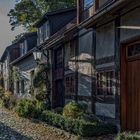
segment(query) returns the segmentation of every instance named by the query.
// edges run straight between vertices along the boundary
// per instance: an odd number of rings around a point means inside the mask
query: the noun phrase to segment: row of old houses
[[[5,90],[10,90],[9,81],[8,77],[10,68],[11,65],[16,67],[19,73],[19,77],[14,83],[14,94],[18,94],[20,96],[25,96],[29,93],[32,82],[32,74],[37,66],[37,62],[34,58],[33,53],[37,47],[41,52],[47,52],[47,54],[42,56],[42,63],[50,63],[50,70],[48,71],[49,75],[51,90],[51,107],[54,108],[59,107],[72,100],[79,102],[84,102],[88,104],[88,110],[105,120],[113,122],[121,126],[121,129],[126,130],[140,130],[140,109],[139,111],[140,103],[140,88],[139,84],[140,78],[140,31],[140,1],[136,0],[77,0],[77,8],[71,8],[63,9],[45,14],[35,25],[38,30],[38,33],[27,33],[14,43],[6,48],[1,58],[2,66],[2,73],[4,80],[4,84]],[[50,58],[49,59],[45,57],[46,55]]]

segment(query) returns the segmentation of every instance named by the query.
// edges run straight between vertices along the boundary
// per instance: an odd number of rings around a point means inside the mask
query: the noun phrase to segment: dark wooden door
[[[124,50],[122,55],[123,59],[122,57],[123,60],[121,64],[122,69],[121,72],[122,77],[121,81],[122,85],[121,96],[121,103],[122,115],[121,113],[122,118],[121,119],[122,129],[128,131],[133,131],[140,130],[140,43],[136,44],[127,45]]]
[[[64,105],[64,91],[63,80],[57,80],[56,83],[56,107],[63,107]]]

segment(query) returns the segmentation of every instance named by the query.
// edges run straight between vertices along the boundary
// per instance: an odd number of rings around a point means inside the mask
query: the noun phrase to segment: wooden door
[[[56,105],[54,106],[59,107],[63,107],[64,105],[64,91],[63,80],[57,80],[56,83]]]
[[[140,130],[140,43],[136,43],[125,46],[123,49],[121,67],[121,95],[121,118],[122,130],[129,131],[133,131]]]

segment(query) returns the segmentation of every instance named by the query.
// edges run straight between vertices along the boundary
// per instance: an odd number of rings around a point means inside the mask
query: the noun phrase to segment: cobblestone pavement
[[[56,128],[54,128],[42,123],[34,122],[30,120],[18,117],[15,113],[2,108],[0,108],[0,140],[77,140],[77,137],[68,133],[65,132]]]
[[[0,107],[0,140],[114,140],[114,135],[109,135],[100,137],[88,138],[78,138],[78,137],[61,130],[47,125],[48,124],[40,123],[42,122],[33,121],[23,118],[19,117],[16,113],[13,112]]]

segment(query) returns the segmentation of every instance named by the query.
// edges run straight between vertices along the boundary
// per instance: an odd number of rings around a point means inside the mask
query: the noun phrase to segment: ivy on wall
[[[35,94],[37,100],[41,101],[45,101],[45,102],[49,109],[51,104],[50,101],[50,83],[48,75],[49,71],[49,66],[44,64],[38,64],[38,65],[33,75],[33,87]]]
[[[46,85],[47,78],[46,73],[46,69],[44,64],[39,64],[37,67],[33,76],[33,84],[34,88],[40,88],[45,84]]]
[[[9,71],[9,79],[10,91],[14,92],[14,81],[18,80],[19,78],[18,70],[17,67],[13,66],[10,66]]]

